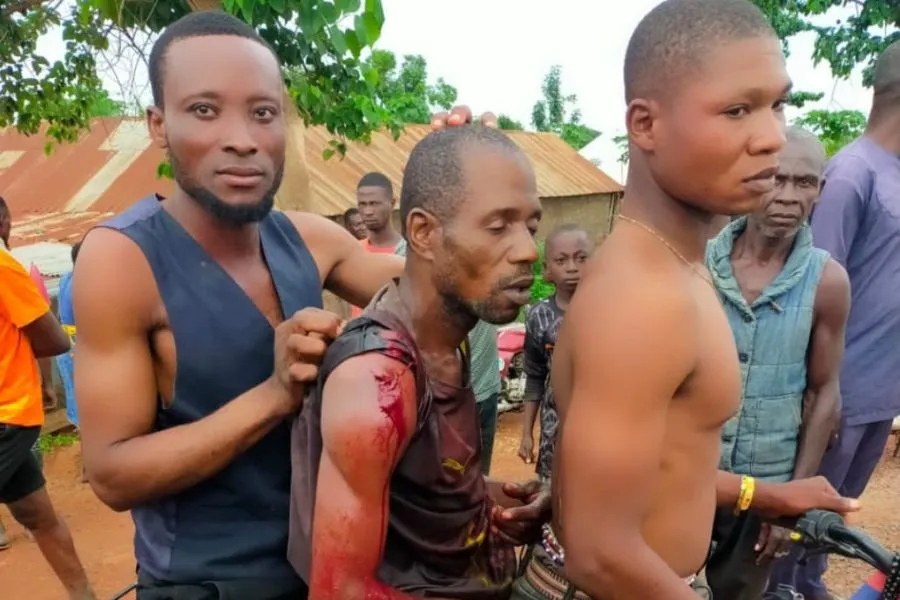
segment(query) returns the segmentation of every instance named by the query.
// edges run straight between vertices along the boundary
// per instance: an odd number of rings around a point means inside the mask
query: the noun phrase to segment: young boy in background
[[[554,229],[546,239],[543,267],[544,280],[555,285],[555,294],[534,305],[529,311],[526,321],[526,335],[524,347],[524,368],[526,375],[526,386],[524,396],[525,411],[519,457],[528,464],[535,462],[534,439],[533,428],[539,409],[540,415],[540,434],[536,466],[536,473],[543,482],[548,483],[551,474],[556,431],[559,423],[550,385],[550,377],[553,348],[566,310],[580,280],[583,266],[592,251],[592,243],[586,230],[576,224],[563,224]]]
[[[543,279],[555,286],[555,294],[532,306],[526,320],[526,334],[524,348],[524,368],[526,376],[526,385],[524,397],[525,413],[519,456],[525,463],[536,463],[536,473],[543,484],[549,487],[552,470],[554,449],[559,421],[550,382],[553,350],[562,321],[582,274],[582,270],[593,248],[589,234],[581,227],[574,224],[562,224],[552,231],[546,239],[543,266]],[[513,597],[523,599],[564,598],[567,590],[564,577],[539,542],[531,547],[523,560],[526,565],[524,575],[515,580]],[[540,413],[540,433],[538,451],[535,458],[533,429],[538,412]],[[575,595],[576,600],[583,600],[583,595]]]

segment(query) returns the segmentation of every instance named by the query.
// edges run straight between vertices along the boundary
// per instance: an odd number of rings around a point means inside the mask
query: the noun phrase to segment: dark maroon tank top
[[[290,532],[288,556],[296,571],[308,582],[310,573],[312,528],[318,467],[322,451],[320,424],[322,389],[327,375],[346,359],[370,352],[385,354],[409,367],[415,376],[418,398],[417,427],[390,480],[390,509],[386,541],[378,580],[401,591],[417,596],[485,600],[508,598],[516,567],[514,549],[491,535],[489,524],[492,505],[481,469],[481,444],[477,405],[469,383],[462,389],[429,379],[413,339],[399,317],[379,305],[385,289],[361,316],[350,322],[325,355],[316,389],[309,394],[292,430],[292,486]]]

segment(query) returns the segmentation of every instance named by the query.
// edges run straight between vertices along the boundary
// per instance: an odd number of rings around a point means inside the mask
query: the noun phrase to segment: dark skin
[[[185,193],[180,184],[163,206],[239,285],[276,330],[276,360],[271,378],[236,398],[205,419],[160,432],[153,432],[158,402],[171,403],[176,363],[175,346],[167,315],[149,267],[139,247],[117,231],[100,228],[89,233],[79,255],[79,275],[74,281],[74,304],[79,317],[79,361],[76,373],[85,464],[91,485],[102,501],[119,511],[182,491],[215,474],[301,406],[303,383],[315,378],[317,363],[340,324],[337,316],[313,308],[283,316],[270,274],[261,254],[258,225],[235,226],[222,223]],[[265,46],[235,36],[207,36],[176,41],[169,49],[164,72],[165,105],[148,110],[148,123],[154,143],[174,154],[186,176],[232,206],[254,204],[273,186],[278,168],[284,163],[285,143],[282,84],[278,63]],[[303,213],[287,213],[313,255],[324,288],[355,304],[364,304],[385,283],[402,271],[401,258],[366,253],[344,228],[322,217]],[[253,177],[235,176],[234,167],[253,169]]]
[[[545,280],[555,285],[555,300],[560,309],[566,310],[581,278],[582,271],[592,249],[588,235],[583,229],[558,233],[546,246],[543,267],[543,275]],[[531,385],[526,385],[526,390],[536,390],[536,393],[528,393],[524,398],[523,432],[518,455],[526,464],[531,464],[535,461],[533,429],[544,390],[544,381]]]
[[[366,239],[367,235],[367,231],[365,225],[362,220],[362,218],[358,212],[354,212],[352,213],[348,213],[345,217],[345,226],[352,235],[359,240]]]
[[[377,247],[392,247],[399,243],[401,236],[394,228],[391,222],[391,214],[394,204],[394,200],[386,188],[379,186],[362,186],[357,189],[357,207],[370,243]]]
[[[49,564],[66,590],[66,596],[72,600],[94,600],[94,596],[83,567],[76,552],[70,532],[55,511],[45,486],[7,505],[11,514],[32,536]],[[49,310],[21,329],[39,362],[67,351],[70,345],[69,337]],[[26,272],[20,270],[10,276],[20,279],[18,285],[28,285],[33,288],[33,283]],[[37,289],[31,289],[30,295],[37,301]]]
[[[594,598],[691,600],[697,597],[682,579],[698,571],[707,555],[716,505],[734,507],[740,492],[740,476],[717,471],[722,424],[739,408],[740,372],[732,333],[703,263],[705,246],[715,215],[748,214],[774,186],[775,157],[784,145],[783,99],[790,86],[777,38],[761,37],[723,43],[663,97],[636,97],[629,105],[626,119],[632,152],[623,214],[639,223],[620,222],[588,264],[555,347],[552,382],[562,425],[553,476],[555,529],[567,551],[566,574],[577,587]],[[763,514],[796,515],[816,506],[845,512],[855,507],[820,477],[775,486],[759,482],[751,505]]]
[[[346,360],[325,381],[321,424],[324,450],[320,465],[313,535],[313,555],[310,580],[310,599],[412,598],[407,594],[388,587],[375,578],[385,543],[390,478],[415,431],[417,399],[414,377],[404,366],[389,357],[371,354]],[[450,223],[442,225],[434,216],[421,209],[412,210],[407,222],[410,251],[407,267],[396,291],[392,291],[382,302],[407,322],[431,377],[458,387],[463,383],[463,364],[458,348],[478,318],[453,312],[437,286],[452,269],[456,292],[465,302],[485,301],[494,320],[513,319],[525,298],[494,291],[498,280],[525,272],[538,257],[533,237],[542,213],[531,171],[519,158],[472,148],[463,160],[470,194]],[[535,483],[522,486],[489,483],[489,493],[500,506],[494,514],[494,533],[515,544],[532,538],[550,503]]]
[[[742,293],[748,302],[753,302],[781,272],[790,254],[797,232],[808,217],[818,197],[825,163],[825,154],[818,140],[793,133],[780,154],[775,190],[748,219],[747,228],[735,241],[732,257],[732,266]],[[802,428],[793,479],[797,480],[815,476],[833,433],[838,429],[841,409],[839,374],[844,348],[844,336],[850,303],[850,285],[846,271],[835,261],[830,259],[825,265],[816,293],[810,342]],[[789,542],[788,530],[764,523],[757,545],[758,563],[762,564],[783,553]]]
[[[168,319],[148,264],[136,245],[115,231],[100,229],[90,232],[79,255],[79,276],[74,283],[73,298],[79,317],[79,365],[76,374],[85,467],[94,492],[109,506],[120,511],[184,490],[220,471],[238,454],[300,408],[302,384],[313,379],[327,340],[335,335],[340,324],[337,316],[309,309],[282,321],[270,275],[260,253],[258,228],[252,225],[241,228],[226,227],[204,211],[179,188],[163,205],[234,279],[277,328],[276,345],[278,360],[271,378],[201,421],[152,434],[158,397],[171,402],[176,356]],[[170,48],[165,80],[166,106],[152,109],[147,118],[156,144],[179,154],[183,165],[227,202],[244,203],[259,197],[274,178],[275,166],[285,160],[282,82],[277,63],[250,41],[231,37],[212,36],[181,41]],[[365,305],[385,283],[402,274],[404,262],[400,257],[367,253],[345,229],[323,217],[306,213],[287,213],[314,257],[323,286],[354,305]],[[234,164],[235,160],[251,161],[264,175],[253,189],[233,189],[216,177],[216,170]],[[458,126],[474,120],[468,107],[458,105],[452,112],[435,115],[433,127]],[[496,117],[487,113],[480,118],[485,126],[496,126]]]

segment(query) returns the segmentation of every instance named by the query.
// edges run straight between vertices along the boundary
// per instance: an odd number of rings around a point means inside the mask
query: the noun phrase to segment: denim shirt
[[[740,410],[723,426],[720,469],[778,482],[791,480],[798,449],[804,392],[807,386],[807,355],[812,329],[816,291],[829,254],[812,246],[812,234],[806,224],[800,229],[783,269],[753,303],[748,303],[742,294],[731,264],[734,240],[746,229],[746,217],[733,222],[707,244],[706,261],[731,326],[737,347],[742,379],[742,398]]]

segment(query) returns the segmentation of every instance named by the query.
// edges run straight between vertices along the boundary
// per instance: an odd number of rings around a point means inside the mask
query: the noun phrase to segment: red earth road
[[[100,503],[86,484],[81,484],[78,463],[79,450],[75,447],[63,447],[44,459],[51,497],[72,531],[79,552],[101,600],[108,598],[134,578],[134,562],[132,556],[132,526],[128,513],[115,513]],[[63,600],[64,593],[34,543],[26,538],[21,527],[13,522],[5,508],[0,505],[0,515],[13,539],[12,549],[0,553],[0,597],[4,600]],[[864,509],[855,522],[889,547],[900,549],[900,521],[897,517],[897,500],[900,496],[900,459],[893,459],[887,451],[863,499]],[[508,413],[501,416],[495,446],[495,455],[492,476],[511,479],[526,479],[532,474],[531,467],[521,463],[517,456],[522,414]],[[870,571],[865,565],[836,558],[827,578],[836,592],[847,595],[857,588]]]

